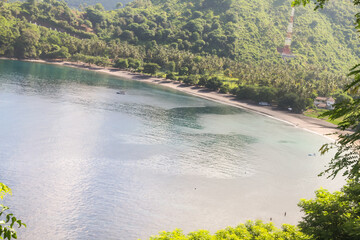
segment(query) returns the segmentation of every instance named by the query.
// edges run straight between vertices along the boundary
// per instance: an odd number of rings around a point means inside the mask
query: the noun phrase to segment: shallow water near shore
[[[0,60],[0,180],[11,187],[14,195],[6,198],[6,203],[29,227],[25,230],[20,230],[20,239],[145,239],[159,231],[181,228],[186,232],[202,229],[214,231],[230,225],[234,226],[248,219],[272,220],[278,225],[285,223],[295,224],[302,217],[296,205],[300,199],[313,197],[313,191],[322,186],[331,190],[338,189],[342,181],[330,181],[317,176],[331,156],[320,157],[317,151],[327,139],[264,116],[181,93],[174,90],[88,71],[58,66],[14,61]],[[125,91],[125,95],[115,93]]]

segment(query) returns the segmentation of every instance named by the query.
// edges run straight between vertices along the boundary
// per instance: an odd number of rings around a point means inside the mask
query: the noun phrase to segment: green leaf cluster
[[[5,206],[2,204],[0,204],[0,239],[6,239],[10,240],[13,239],[17,239],[17,235],[16,231],[14,227],[16,226],[19,228],[23,226],[26,227],[26,223],[25,225],[21,220],[16,218],[13,213],[7,213],[9,209],[9,207]],[[2,200],[6,194],[11,194],[11,189],[4,184],[0,182],[0,198]]]
[[[313,237],[313,239],[320,240],[324,239],[343,240],[353,240],[360,239],[360,183],[355,181],[351,181],[346,185],[344,186],[341,192],[337,192],[331,193],[324,189],[316,190],[316,198],[309,200],[302,199],[299,204],[305,215],[299,225],[300,229],[305,233]]]
[[[154,236],[150,237],[150,240],[226,240],[230,239],[233,240],[253,240],[257,239],[276,240],[310,240],[311,238],[307,235],[299,231],[300,230],[296,227],[288,224],[284,224],[281,229],[276,228],[272,223],[264,223],[261,221],[252,222],[254,221],[249,221],[244,224],[241,224],[236,227],[228,227],[225,229],[217,231],[213,236],[210,232],[206,230],[201,230],[190,233],[186,235],[180,229],[176,229],[171,232],[161,232],[158,236]]]

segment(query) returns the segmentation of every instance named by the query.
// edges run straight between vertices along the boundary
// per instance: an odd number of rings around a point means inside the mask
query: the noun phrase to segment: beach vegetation
[[[155,75],[156,74],[159,69],[160,71],[160,66],[156,63],[145,63],[143,67],[143,72],[146,73],[153,75]]]
[[[231,93],[230,92],[230,85],[227,83],[223,83],[220,87],[219,92],[225,94]]]
[[[205,87],[209,89],[214,91],[218,91],[221,87],[223,84],[223,83],[219,77],[217,76],[215,76],[210,78],[206,81],[205,86]]]
[[[258,95],[257,91],[257,87],[256,86],[248,85],[242,85],[244,86],[240,86],[237,92],[237,95],[236,95],[238,99],[244,100],[248,99],[249,100],[253,100],[257,99],[257,95]]]
[[[114,66],[114,67],[122,69],[126,69],[129,68],[129,63],[127,59],[122,59],[120,58],[116,60]]]
[[[138,60],[133,58],[129,58],[127,59],[128,63],[128,67],[135,70],[139,69],[141,65],[141,62]]]
[[[256,101],[259,102],[263,102],[272,103],[275,99],[276,101],[276,96],[278,91],[274,88],[265,86],[262,86],[258,88],[257,93],[257,97]]]
[[[167,73],[165,78],[171,80],[176,80],[176,76],[173,72],[169,72]]]
[[[183,80],[183,83],[187,85],[196,85],[198,83],[199,79],[197,75],[188,75],[190,76],[186,76]]]
[[[299,96],[295,93],[287,93],[280,97],[278,104],[279,108],[286,110],[291,109],[290,111],[292,111],[298,113],[302,112],[306,107],[306,100],[300,96]]]

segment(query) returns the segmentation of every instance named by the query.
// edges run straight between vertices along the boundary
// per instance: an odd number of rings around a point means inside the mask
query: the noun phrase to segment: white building
[[[314,104],[317,108],[328,109],[334,109],[333,105],[335,104],[335,100],[331,97],[327,98],[328,97],[318,97],[314,100]]]

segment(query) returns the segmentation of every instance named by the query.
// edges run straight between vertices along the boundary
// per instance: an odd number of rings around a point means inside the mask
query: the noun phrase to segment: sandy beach
[[[313,133],[324,136],[329,139],[336,140],[338,136],[335,134],[338,130],[336,126],[323,120],[308,117],[301,114],[297,114],[279,110],[274,107],[268,106],[261,106],[246,102],[237,100],[232,94],[223,94],[211,91],[201,87],[191,86],[187,86],[181,83],[137,73],[133,73],[128,71],[123,71],[116,69],[107,67],[91,66],[87,64],[62,61],[27,60],[23,60],[23,61],[53,64],[98,72],[111,75],[122,78],[155,84],[178,90],[179,91],[206,99],[228,105],[252,111],[284,122]],[[8,59],[6,58],[0,58],[1,59]]]

